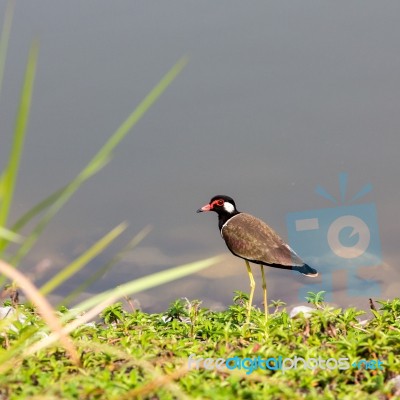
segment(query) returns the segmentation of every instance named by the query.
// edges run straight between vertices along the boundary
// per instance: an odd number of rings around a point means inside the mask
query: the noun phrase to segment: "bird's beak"
[[[207,204],[196,211],[198,212],[196,213],[211,211],[211,206],[210,204]]]

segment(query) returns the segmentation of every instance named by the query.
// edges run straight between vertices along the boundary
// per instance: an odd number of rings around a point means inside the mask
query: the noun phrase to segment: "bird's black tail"
[[[304,266],[297,267],[299,266],[293,267],[293,270],[295,270],[309,277],[317,277],[318,275],[318,271],[306,264],[302,265]]]

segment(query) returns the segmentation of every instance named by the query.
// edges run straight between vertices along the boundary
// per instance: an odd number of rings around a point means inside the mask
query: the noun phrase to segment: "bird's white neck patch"
[[[232,206],[234,205],[228,202],[225,202],[223,208],[224,206],[225,211],[226,211],[231,214],[232,213],[234,212],[235,208],[236,207]]]

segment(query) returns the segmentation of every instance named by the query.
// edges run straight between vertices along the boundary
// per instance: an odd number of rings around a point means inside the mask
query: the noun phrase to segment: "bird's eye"
[[[219,206],[223,206],[224,204],[224,200],[220,199],[218,200],[217,201],[217,205]]]

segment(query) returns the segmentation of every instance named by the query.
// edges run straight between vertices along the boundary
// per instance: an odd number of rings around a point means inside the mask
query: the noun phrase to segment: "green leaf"
[[[6,226],[13,197],[20,163],[31,104],[36,67],[38,55],[38,43],[34,42],[31,47],[26,68],[24,80],[19,107],[17,114],[10,157],[8,164],[2,176],[1,183],[2,201],[0,205],[0,226]],[[0,241],[0,252],[7,242],[4,239]]]
[[[22,241],[22,237],[14,232],[3,227],[0,227],[0,238],[6,239],[7,241],[12,242],[19,243]]]
[[[3,27],[0,38],[0,94],[1,92],[4,74],[5,65],[10,34],[11,30],[13,16],[15,4],[15,1],[8,1],[5,12],[4,17]]]

